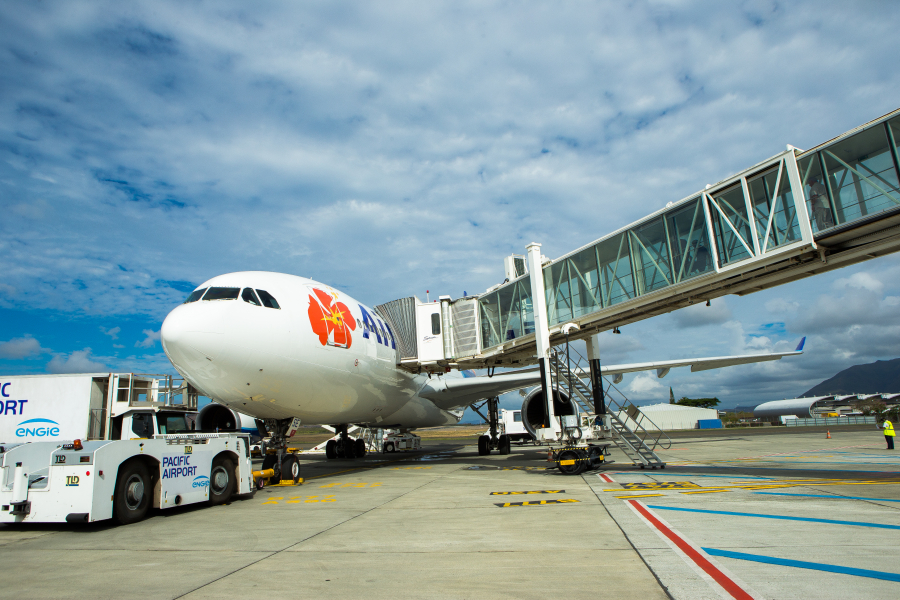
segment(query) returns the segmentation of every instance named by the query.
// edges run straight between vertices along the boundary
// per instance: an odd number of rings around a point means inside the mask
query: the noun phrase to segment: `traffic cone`
[[[548,449],[547,457],[547,461],[549,462],[553,462],[553,454],[552,449]]]
[[[827,432],[826,439],[831,439],[830,431],[828,429]]]

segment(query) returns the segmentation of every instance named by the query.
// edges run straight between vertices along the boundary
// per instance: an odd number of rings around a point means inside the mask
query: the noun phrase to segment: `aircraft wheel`
[[[483,435],[478,438],[478,449],[479,455],[486,455],[490,454],[490,437],[486,435]]]
[[[498,446],[499,454],[504,455],[509,455],[511,448],[510,449],[511,442],[510,437],[507,435],[502,435],[499,437]]]
[[[291,454],[286,454],[282,462],[281,475],[281,479],[291,480],[295,484],[300,480],[300,465],[295,455]]]
[[[344,443],[341,444],[341,448],[343,456],[343,458],[350,459],[356,458],[356,452],[355,441],[349,438],[345,438]]]
[[[327,459],[333,459],[337,458],[337,442],[333,439],[331,439],[326,442],[325,451]]]
[[[115,518],[120,524],[130,524],[144,519],[148,511],[152,492],[150,475],[146,466],[141,461],[134,461],[124,464],[116,480],[113,506]]]
[[[232,461],[224,456],[217,456],[213,461],[209,481],[209,503],[213,505],[222,504],[229,501],[235,488],[234,466]]]
[[[560,472],[567,475],[577,475],[583,472],[587,465],[587,461],[579,460],[582,457],[576,452],[571,450],[567,450],[560,453],[558,459],[560,463],[559,468]],[[573,461],[572,464],[562,464],[567,461]]]
[[[355,453],[357,457],[364,457],[366,453],[366,446],[365,441],[361,438],[357,438],[355,442]]]

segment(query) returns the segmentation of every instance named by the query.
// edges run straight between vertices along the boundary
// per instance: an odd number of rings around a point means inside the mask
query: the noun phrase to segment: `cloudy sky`
[[[666,1],[533,3],[489,2],[162,2],[6,2],[0,11],[0,374],[106,370],[172,372],[158,339],[161,320],[195,285],[216,274],[240,270],[271,270],[313,277],[372,305],[408,295],[477,293],[503,279],[502,258],[537,240],[552,259],[784,149],[786,143],[808,148],[900,106],[898,2],[694,2]],[[679,396],[718,396],[731,405],[794,396],[850,365],[900,357],[900,260],[890,257],[742,298],[731,297],[623,328],[623,336],[603,335],[605,363],[790,349],[806,334],[808,351],[802,358],[701,374],[674,371],[663,381],[644,375],[627,377],[622,388],[641,403],[667,399],[669,384]]]

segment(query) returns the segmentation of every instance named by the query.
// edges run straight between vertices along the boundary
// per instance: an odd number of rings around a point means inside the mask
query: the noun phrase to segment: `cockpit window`
[[[219,300],[232,300],[237,299],[240,292],[240,288],[224,287],[211,287],[203,298],[204,301]]]
[[[264,306],[269,308],[280,309],[280,307],[275,298],[265,290],[256,290]]]
[[[256,306],[262,306],[254,291],[250,288],[244,288],[241,297],[245,302],[252,304]]]
[[[185,301],[184,304],[195,302],[199,300],[203,295],[208,288],[202,288],[192,292]]]

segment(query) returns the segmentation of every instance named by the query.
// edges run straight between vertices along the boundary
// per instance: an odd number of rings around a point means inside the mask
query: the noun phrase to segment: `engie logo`
[[[198,476],[193,480],[192,487],[196,488],[209,487],[209,478],[205,476]]]
[[[37,437],[58,437],[60,430],[57,423],[48,419],[36,418],[24,421],[18,424],[15,434],[18,437],[26,437],[30,436]]]

